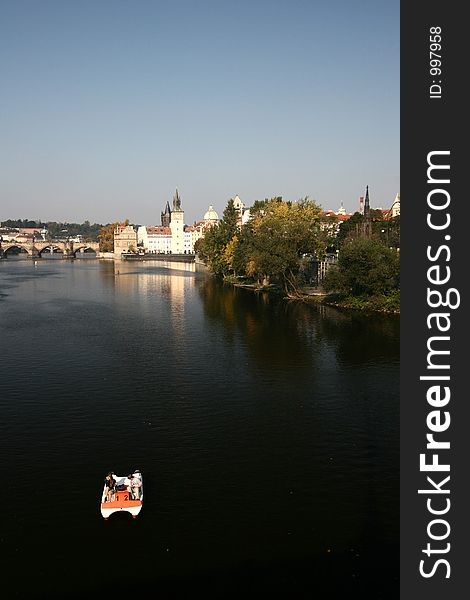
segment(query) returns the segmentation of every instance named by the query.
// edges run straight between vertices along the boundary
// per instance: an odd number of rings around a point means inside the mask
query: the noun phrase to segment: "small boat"
[[[101,514],[106,521],[113,513],[123,511],[129,512],[135,519],[140,512],[143,504],[143,479],[140,470],[133,471],[133,476],[140,479],[141,485],[137,497],[134,497],[130,485],[130,481],[128,476],[120,476],[113,474],[115,481],[115,490],[111,500],[107,500],[107,486],[104,484],[101,502]]]

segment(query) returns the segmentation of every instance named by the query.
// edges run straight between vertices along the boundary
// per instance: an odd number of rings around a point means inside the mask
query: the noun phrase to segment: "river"
[[[218,283],[192,264],[155,262],[57,261],[1,260],[0,265],[1,422],[0,433],[4,483],[1,538],[2,562],[7,581],[1,585],[14,597],[85,597],[102,590],[140,593],[145,597],[187,597],[198,589],[208,597],[266,597],[275,590],[289,598],[398,597],[399,451],[399,317],[373,315],[284,301]],[[137,521],[122,513],[105,522],[98,509],[105,472],[126,473],[140,467],[144,475],[145,503]]]

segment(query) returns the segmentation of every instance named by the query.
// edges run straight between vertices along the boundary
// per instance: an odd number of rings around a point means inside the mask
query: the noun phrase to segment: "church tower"
[[[184,243],[184,211],[181,207],[181,201],[177,188],[173,200],[173,206],[170,217],[171,239],[171,250],[172,254],[183,254],[185,246]]]
[[[364,216],[363,225],[363,237],[369,238],[371,237],[372,229],[370,209],[370,205],[369,194],[368,186],[366,186],[366,194],[364,203],[364,207],[363,218]]]
[[[171,215],[171,211],[170,206],[168,200],[166,204],[165,211],[161,213],[161,226],[164,227],[169,227],[170,225]]]

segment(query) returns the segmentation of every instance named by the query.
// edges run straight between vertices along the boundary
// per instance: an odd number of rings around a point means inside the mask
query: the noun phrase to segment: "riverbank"
[[[195,254],[173,254],[141,253],[122,253],[120,257],[114,257],[118,260],[135,261],[145,261],[184,262],[191,263],[195,262]]]
[[[224,283],[237,287],[248,289],[258,293],[263,292],[275,295],[290,301],[298,301],[333,306],[348,309],[396,314],[400,314],[400,293],[398,289],[395,293],[389,295],[361,296],[354,296],[336,293],[325,293],[318,288],[306,286],[298,290],[296,293],[288,294],[279,286],[275,284],[264,285],[252,282],[244,281],[239,278],[229,277],[224,277]]]

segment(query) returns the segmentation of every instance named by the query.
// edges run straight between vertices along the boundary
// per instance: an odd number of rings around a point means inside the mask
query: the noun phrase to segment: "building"
[[[178,190],[176,190],[171,207],[169,202],[166,203],[165,209],[161,214],[161,226],[140,226],[137,231],[138,243],[145,253],[166,254],[193,254],[197,240],[203,238],[207,229],[219,223],[219,217],[211,204],[206,212],[203,219],[189,226],[184,225],[184,212]]]
[[[136,250],[138,241],[137,232],[132,225],[117,225],[114,232],[114,254],[116,258],[120,258],[123,253]]]
[[[394,218],[398,216],[400,216],[400,195],[401,194],[397,193],[394,201],[390,210],[391,214],[391,217]]]
[[[321,229],[328,232],[330,235],[335,236],[338,234],[340,227],[341,223],[350,219],[352,215],[351,213],[347,213],[342,201],[337,211],[330,210],[322,211],[321,215],[320,226]]]
[[[352,215],[348,213],[343,214],[329,210],[321,212],[320,229],[326,231],[331,235],[335,237],[338,233],[341,225],[341,223],[350,219]]]
[[[140,226],[137,231],[138,245],[143,248],[146,253],[159,254],[167,254],[171,253],[171,231],[170,227],[164,227],[160,226],[154,227]]]
[[[168,201],[167,201],[165,209],[165,211],[161,213],[161,223],[162,227],[168,227],[170,226],[171,212],[170,206]]]
[[[204,217],[203,221],[207,224],[218,224],[219,220],[218,214],[217,213],[214,209],[212,205],[209,205],[208,210],[205,214]]]
[[[170,218],[171,240],[171,250],[172,254],[184,254],[185,247],[184,240],[184,211],[181,206],[181,200],[178,193],[177,189],[173,199],[173,207],[171,211]]]
[[[248,222],[250,218],[250,209],[246,207],[245,203],[244,203],[237,194],[234,198],[232,198],[234,206],[238,213],[238,217],[237,222],[238,226],[240,227]]]
[[[388,209],[383,209],[379,207],[374,208],[373,210],[380,210],[382,214],[384,219],[394,218],[400,215],[400,195],[401,194],[397,193],[391,207]],[[364,215],[364,198],[362,195],[359,200],[359,211],[361,215]]]
[[[0,225],[0,238],[5,242],[13,242],[24,243],[34,241],[44,241],[47,239],[48,231],[46,228],[23,228],[1,227]]]
[[[190,253],[194,253],[194,249],[195,245],[198,240],[203,238],[207,230],[211,225],[202,220],[196,222],[192,225],[185,227],[185,243],[190,250]]]

